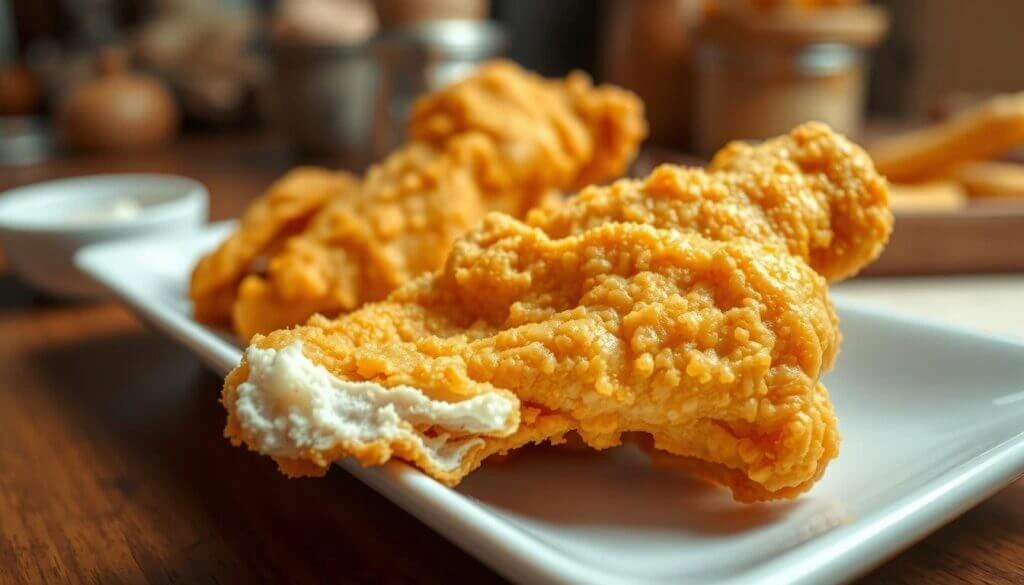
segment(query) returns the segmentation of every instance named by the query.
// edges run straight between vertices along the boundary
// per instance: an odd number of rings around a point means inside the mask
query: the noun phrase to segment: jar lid
[[[805,10],[786,8],[768,12],[752,10],[722,10],[709,15],[696,31],[698,39],[704,41],[746,45],[803,45],[823,43],[838,43],[864,47],[875,46],[882,38],[889,28],[889,13],[884,7],[872,5],[851,6]]]

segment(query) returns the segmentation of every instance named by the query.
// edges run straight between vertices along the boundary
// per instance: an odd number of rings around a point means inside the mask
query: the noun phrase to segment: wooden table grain
[[[116,303],[72,304],[41,298],[0,267],[0,583],[499,583],[503,579],[338,468],[320,480],[286,480],[269,460],[230,446],[221,436],[224,412],[217,400],[220,383],[191,353],[145,325]],[[244,137],[186,139],[165,152],[103,157],[64,158],[29,167],[0,169],[0,188],[63,176],[109,172],[166,172],[194,177],[210,187],[213,220],[233,217],[276,176],[295,163],[275,139]],[[1016,584],[1024,580],[1024,483],[1018,482],[862,579],[863,583]]]

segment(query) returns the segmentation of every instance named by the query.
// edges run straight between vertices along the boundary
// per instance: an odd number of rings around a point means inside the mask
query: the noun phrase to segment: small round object
[[[22,65],[16,65],[7,67],[0,67],[0,116],[22,116],[30,114],[35,111],[41,100],[41,91],[37,79],[29,69]]]
[[[100,58],[100,76],[75,86],[58,111],[58,127],[61,137],[74,148],[85,151],[116,151],[155,147],[166,143],[174,137],[178,128],[178,107],[170,91],[155,77],[131,73],[126,70],[123,55],[107,51]]]
[[[141,236],[192,231],[202,225],[207,218],[208,194],[204,185],[188,178],[155,174],[120,174],[70,178],[44,182],[13,189],[0,196],[0,244],[14,273],[35,288],[52,296],[79,299],[97,298],[105,295],[103,287],[78,270],[74,264],[75,253],[81,248],[91,244]]]

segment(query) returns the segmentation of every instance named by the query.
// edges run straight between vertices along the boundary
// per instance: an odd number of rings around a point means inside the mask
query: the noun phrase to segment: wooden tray
[[[886,249],[880,258],[862,273],[866,275],[907,275],[1009,272],[1024,271],[1024,200],[972,200],[967,208],[953,212],[897,212],[894,232]],[[632,168],[632,175],[644,176],[659,164],[667,162],[701,167],[704,161],[672,150],[650,147],[643,150]]]
[[[887,275],[998,272],[1024,271],[1024,201],[974,201],[965,209],[953,212],[897,212],[895,228],[889,244],[881,257],[865,270],[865,274]]]

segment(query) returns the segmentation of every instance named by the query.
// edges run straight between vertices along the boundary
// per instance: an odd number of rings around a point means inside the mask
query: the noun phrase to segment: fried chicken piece
[[[875,170],[867,153],[821,123],[807,123],[792,130],[789,134],[755,145],[739,142],[729,144],[715,156],[707,170],[664,165],[642,180],[621,180],[608,187],[588,187],[558,209],[532,211],[527,221],[558,238],[609,222],[638,222],[661,228],[691,230],[716,241],[745,237],[777,243],[810,263],[813,268],[833,282],[850,276],[875,259],[886,244],[893,225],[886,182]]]
[[[708,171],[662,167],[642,181],[621,181],[607,188],[588,188],[564,204],[529,214],[528,225],[497,213],[458,241],[442,272],[411,281],[388,298],[333,321],[316,317],[308,326],[256,338],[250,350],[261,364],[254,375],[249,357],[224,386],[229,438],[275,458],[289,474],[319,473],[335,458],[352,454],[365,463],[381,463],[393,455],[410,460],[440,480],[453,485],[490,455],[575,431],[592,448],[618,445],[623,434],[645,436],[658,463],[683,467],[730,488],[740,502],[794,497],[815,483],[838,450],[838,436],[827,392],[818,379],[833,363],[841,336],[822,275],[837,279],[854,272],[879,254],[891,228],[886,185],[861,150],[820,124],[809,124],[757,147],[736,143],[718,155]],[[240,388],[251,398],[276,391],[260,387],[259,378],[290,379],[258,352],[287,350],[307,369],[334,381],[370,382],[382,393],[393,387],[415,388],[430,400],[459,404],[491,394],[517,400],[522,417],[514,430],[508,418],[476,416],[477,431],[444,419],[397,417],[418,441],[384,433],[359,442],[338,434],[319,441],[267,439],[264,428],[291,435],[288,424],[309,425],[294,409],[285,421],[280,408],[238,408]],[[284,384],[301,395],[304,384]]]
[[[230,308],[231,322],[236,333],[240,338],[248,340],[257,333],[266,332],[289,327],[295,324],[304,322],[311,315],[324,310],[325,304],[320,301],[306,301],[294,300],[287,302],[283,301],[265,277],[258,275],[248,275],[239,285],[236,298]]]
[[[460,157],[474,168],[474,174],[488,201],[489,208],[520,217],[535,205],[539,197],[549,190],[568,191],[623,175],[647,132],[642,103],[630,92],[610,86],[594,87],[588,76],[577,71],[563,80],[549,80],[526,72],[512,62],[496,61],[483,66],[472,76],[447,88],[419,99],[413,108],[409,124],[409,140],[427,143],[439,149],[462,151]],[[453,143],[453,139],[472,133],[482,133],[488,140]]]
[[[444,261],[453,240],[477,222],[486,213],[482,197],[468,169],[448,155],[422,143],[413,143],[369,170],[363,182],[348,196],[335,199],[318,213],[304,232],[287,240],[281,253],[270,259],[266,276],[249,276],[240,289],[234,312],[234,330],[247,340],[254,334],[303,322],[315,313],[335,314],[380,299],[413,276],[436,269]]]
[[[291,473],[315,471],[344,454],[377,464],[393,454],[411,461],[447,484],[456,483],[488,454],[574,430],[594,449],[615,446],[624,432],[648,433],[657,449],[701,462],[704,474],[732,488],[737,499],[749,501],[793,496],[811,486],[837,451],[838,438],[831,406],[817,379],[832,365],[840,339],[825,280],[784,248],[745,239],[717,242],[696,234],[632,223],[610,223],[558,238],[502,214],[490,214],[481,225],[457,241],[443,271],[411,281],[382,301],[332,321],[317,319],[306,326],[256,337],[242,364],[228,377],[222,398],[229,414],[227,436],[275,458]],[[348,388],[352,383],[372,384],[373,404],[388,403],[367,415]],[[513,420],[519,404],[541,409],[537,421]]]
[[[189,293],[197,320],[212,323],[222,323],[229,319],[236,296],[236,288],[257,258],[270,252],[285,238],[301,231],[312,216],[332,197],[344,197],[357,183],[351,174],[310,167],[297,167],[270,185],[266,193],[251,203],[243,216],[237,229],[211,253],[202,258],[195,267],[190,282]]]
[[[376,303],[334,321],[315,315],[307,326],[256,337],[239,367],[228,376],[222,400],[229,410],[226,433],[236,445],[244,441],[254,449],[272,456],[284,472],[293,476],[322,475],[332,461],[351,454],[366,465],[382,464],[394,456],[413,462],[440,480],[453,485],[489,455],[517,448],[531,442],[557,441],[572,427],[569,418],[520,403],[512,393],[487,386],[471,386],[465,378],[438,381],[425,389],[412,385],[416,378],[395,370],[385,381],[378,371],[381,359],[413,358],[409,342],[437,333],[456,335],[461,329],[417,307]],[[375,356],[362,348],[385,348],[387,355]],[[349,334],[339,330],[344,322],[352,326]],[[435,373],[442,373],[445,365],[440,363]],[[288,420],[279,418],[286,411]]]
[[[610,87],[594,88],[582,73],[558,82],[527,73],[508,61],[487,64],[469,78],[419,100],[410,123],[411,142],[374,167],[351,196],[335,200],[318,213],[303,233],[288,240],[281,253],[270,260],[267,277],[249,276],[233,310],[236,333],[247,339],[254,333],[302,322],[315,312],[334,315],[380,299],[414,275],[440,267],[455,237],[479,221],[487,209],[501,208],[518,215],[531,208],[549,206],[553,191],[575,188],[586,181],[610,179],[624,170],[646,132],[640,101],[630,93]]]

